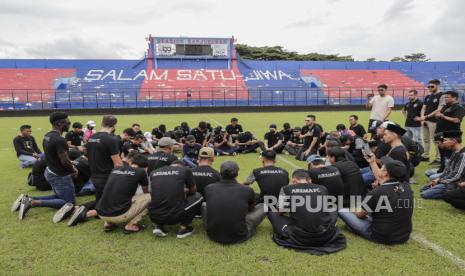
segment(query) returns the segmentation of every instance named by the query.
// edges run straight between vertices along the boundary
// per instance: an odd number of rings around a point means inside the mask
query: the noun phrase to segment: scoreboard
[[[228,59],[231,57],[232,39],[228,38],[200,38],[166,37],[154,37],[152,42],[154,46],[154,56],[160,58],[219,58]]]

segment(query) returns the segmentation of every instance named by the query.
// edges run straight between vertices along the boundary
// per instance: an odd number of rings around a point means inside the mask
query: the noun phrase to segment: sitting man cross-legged
[[[151,197],[148,191],[148,180],[146,170],[148,165],[146,156],[136,151],[130,151],[122,167],[116,168],[112,171],[105,186],[102,196],[98,202],[96,208],[97,213],[101,220],[105,222],[104,227],[105,231],[110,231],[116,228],[116,224],[125,223],[124,233],[128,234],[138,232],[145,228],[138,224],[147,212],[147,208],[150,202]],[[144,192],[143,194],[135,195],[139,185],[141,185]]]
[[[250,238],[255,232],[256,227],[260,224],[265,217],[264,204],[255,204],[255,195],[252,188],[239,184],[236,180],[239,170],[237,163],[230,161],[226,161],[220,166],[221,181],[213,184],[208,185],[205,189],[206,204],[202,205],[202,215],[206,231],[209,238],[216,242],[224,244],[231,244],[243,242]]]
[[[298,169],[292,173],[292,184],[282,187],[278,202],[278,211],[269,211],[268,216],[273,228],[273,240],[279,245],[305,251],[312,254],[319,255],[333,253],[346,248],[346,240],[339,230],[336,226],[337,216],[337,205],[330,209],[326,210],[324,198],[328,196],[327,189],[322,185],[312,184],[307,171],[303,169]],[[285,215],[286,208],[289,216]],[[306,204],[299,204],[303,200]]]

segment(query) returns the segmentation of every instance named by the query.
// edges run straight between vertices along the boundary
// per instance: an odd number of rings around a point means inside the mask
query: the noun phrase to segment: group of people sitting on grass
[[[70,132],[71,123],[66,113],[56,112],[50,115],[52,130],[43,137],[43,154],[31,134],[31,126],[20,126],[21,133],[13,141],[22,167],[33,166],[27,182],[41,190],[53,190],[53,195],[35,197],[22,194],[13,202],[12,211],[18,211],[21,221],[32,208],[47,207],[57,209],[52,222],[57,223],[69,218],[68,225],[73,226],[93,218],[100,218],[104,223],[104,231],[111,231],[123,225],[123,232],[129,234],[144,230],[141,220],[147,214],[152,222],[152,233],[159,238],[168,235],[167,225],[179,225],[176,236],[183,239],[193,233],[193,219],[200,217],[210,240],[225,244],[233,244],[247,240],[254,234],[258,225],[267,217],[273,226],[273,240],[279,245],[316,254],[333,253],[346,247],[346,239],[336,226],[337,217],[341,218],[351,232],[376,243],[393,244],[406,243],[412,230],[413,194],[410,184],[414,169],[422,159],[423,145],[412,139],[407,129],[391,121],[372,120],[368,134],[355,115],[349,117],[349,129],[339,123],[334,131],[324,132],[314,115],[305,116],[305,126],[292,128],[287,122],[280,131],[274,123],[262,140],[257,140],[251,132],[244,131],[235,117],[225,129],[221,127],[213,128],[203,121],[191,130],[186,122],[168,132],[163,124],[153,129],[151,133],[143,133],[138,123],[116,135],[117,117],[110,115],[104,116],[99,131],[95,130],[95,122],[89,121],[84,132],[80,123],[74,123]],[[443,198],[457,208],[465,206],[464,163],[460,128],[461,116],[456,129],[446,129],[434,136],[442,152],[449,151],[443,170],[426,171],[432,180],[422,190],[422,198]],[[218,172],[211,167],[217,156],[259,151],[263,166],[253,170],[242,184],[237,179],[240,166],[231,159],[222,163]],[[292,155],[308,164],[291,173],[276,165],[278,154]],[[451,103],[447,102],[434,118],[447,120]],[[95,200],[78,205],[75,196],[95,194]],[[259,185],[259,194],[248,186],[255,182]],[[406,122],[411,115],[406,107]],[[455,94],[447,92],[451,99]]]

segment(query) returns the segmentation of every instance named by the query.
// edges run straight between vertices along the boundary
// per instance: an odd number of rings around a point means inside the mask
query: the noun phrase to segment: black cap
[[[398,125],[394,124],[387,124],[386,129],[399,135],[399,136],[403,136],[406,132],[406,130]]]
[[[72,126],[72,128],[81,128],[84,126],[79,122],[74,122]]]
[[[195,136],[191,135],[188,135],[186,138],[186,140],[190,142],[191,141],[196,141],[196,140]]]
[[[408,172],[407,171],[407,167],[402,162],[398,160],[394,160],[394,159],[388,156],[385,156],[381,158],[382,165],[383,164],[387,171],[390,177],[395,180],[402,180],[406,178]]]
[[[457,130],[451,130],[447,131],[444,131],[442,137],[445,138],[461,138],[462,136],[462,132]]]
[[[52,124],[59,120],[62,120],[68,118],[68,114],[64,112],[54,112],[50,115],[49,120],[51,124]]]
[[[261,151],[261,156],[266,159],[271,160],[275,160],[276,158],[276,152],[273,150],[266,150],[262,152]]]
[[[233,179],[238,176],[239,167],[237,163],[233,161],[226,161],[220,165],[220,172],[221,176],[225,179]]]
[[[369,126],[369,131],[373,131],[375,130],[382,125],[383,122],[378,120],[374,121],[373,121],[371,126]]]
[[[275,124],[271,124],[270,123],[269,128],[273,128],[276,129],[277,127],[277,125]]]

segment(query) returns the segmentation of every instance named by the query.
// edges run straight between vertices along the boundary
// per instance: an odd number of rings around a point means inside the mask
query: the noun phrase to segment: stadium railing
[[[70,90],[55,90],[51,89],[33,90],[0,90],[0,110],[42,109],[70,109],[105,108],[134,108],[163,107],[192,107],[253,106],[301,106],[344,105],[366,105],[367,94],[376,92],[375,88],[350,88],[344,87],[338,88],[268,87],[245,88],[241,87],[210,87],[206,88],[147,89],[131,88],[98,89],[78,91],[74,89]],[[408,99],[408,91],[413,88],[394,88],[387,92],[393,96],[397,105],[404,104]],[[416,88],[421,99],[429,92],[423,87]],[[455,89],[460,95],[460,102],[464,102],[465,88]]]

